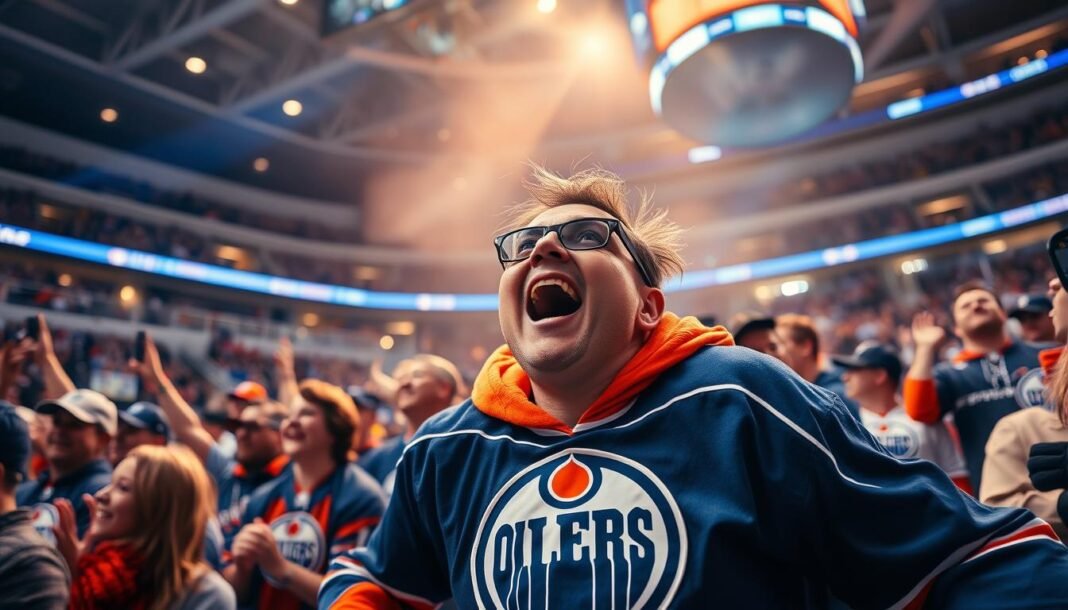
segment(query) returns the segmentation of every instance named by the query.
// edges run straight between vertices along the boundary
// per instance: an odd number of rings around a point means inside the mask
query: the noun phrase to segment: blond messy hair
[[[654,285],[659,287],[665,279],[683,272],[685,262],[678,253],[682,245],[681,239],[682,229],[667,218],[667,210],[655,208],[647,193],[641,193],[638,206],[633,210],[627,201],[627,186],[621,177],[600,167],[582,170],[567,179],[539,165],[531,163],[531,176],[523,183],[531,197],[508,212],[511,217],[503,231],[507,231],[525,227],[546,210],[569,204],[586,204],[604,211],[622,223],[635,247],[635,255],[649,271]]]
[[[198,579],[211,569],[203,560],[204,540],[209,521],[215,518],[216,494],[213,482],[197,456],[187,447],[176,445],[166,447],[143,445],[131,451],[127,458],[135,461],[134,490],[134,504],[137,526],[132,542],[146,562],[139,586],[151,594],[152,600],[146,607],[150,610],[163,610],[171,607],[173,602],[187,594]]]

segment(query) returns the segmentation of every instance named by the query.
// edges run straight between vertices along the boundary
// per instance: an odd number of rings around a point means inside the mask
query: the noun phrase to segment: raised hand
[[[278,373],[287,377],[295,377],[295,362],[292,344],[288,337],[283,336],[279,341],[277,350],[274,355],[274,364]]]
[[[925,311],[916,314],[913,319],[912,324],[912,339],[917,348],[934,348],[945,339],[946,333],[944,329],[935,323],[933,314]]]
[[[35,345],[35,357],[39,363],[54,353],[54,346],[53,339],[44,314],[36,314],[39,330]]]
[[[166,377],[158,350],[151,336],[146,332],[145,341],[144,360],[140,362],[135,359],[130,359],[127,364],[131,370],[139,375],[148,386],[154,386],[162,382]]]
[[[57,548],[68,565],[72,575],[76,572],[79,557],[91,548],[94,543],[93,535],[96,516],[96,500],[91,494],[83,494],[82,499],[90,516],[90,523],[84,538],[79,538],[77,531],[77,521],[75,509],[70,501],[65,498],[57,498],[53,504],[57,511],[59,518],[58,522],[53,528]]]

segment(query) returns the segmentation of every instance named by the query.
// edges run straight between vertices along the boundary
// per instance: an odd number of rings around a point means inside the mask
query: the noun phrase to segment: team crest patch
[[[587,449],[570,449],[535,463],[514,476],[493,498],[480,524],[471,558],[471,575],[479,607],[536,610],[594,605],[597,609],[666,608],[676,594],[685,567],[687,548],[685,525],[676,502],[664,484],[652,472],[637,462],[606,452]]]
[[[282,555],[289,561],[314,572],[318,572],[322,570],[325,559],[326,545],[325,537],[319,524],[310,514],[302,511],[296,511],[283,514],[270,523],[270,528]]]
[[[879,426],[877,430],[872,431],[877,440],[895,457],[901,459],[913,458],[917,455],[919,442],[915,431],[908,426],[898,422],[889,422]]]
[[[33,506],[31,510],[31,523],[38,534],[54,545],[56,541],[53,527],[59,524],[59,516],[58,511],[53,505],[46,503],[38,503]]]
[[[1042,368],[1035,368],[1022,375],[1016,383],[1014,393],[1015,400],[1021,408],[1039,407],[1050,408],[1047,404],[1045,393],[1045,386],[1043,382],[1044,376]]]

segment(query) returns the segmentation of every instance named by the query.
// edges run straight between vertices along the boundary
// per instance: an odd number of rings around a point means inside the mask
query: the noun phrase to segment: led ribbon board
[[[58,255],[104,265],[219,286],[296,299],[362,308],[407,311],[496,311],[499,302],[497,294],[465,294],[384,292],[310,282],[231,269],[90,242],[0,223],[0,245]],[[945,245],[1050,218],[1068,212],[1068,193],[1056,197],[1005,211],[949,225],[770,259],[705,270],[692,271],[668,281],[664,287],[666,292],[678,292],[781,276],[914,251],[919,249]]]
[[[721,146],[744,147],[766,146],[793,138],[824,122],[848,101],[854,85],[863,79],[863,62],[857,41],[858,23],[864,15],[861,0],[824,0],[783,4],[742,0],[703,1],[699,0],[628,0],[630,27],[638,55],[650,68],[650,101],[655,112],[680,133],[699,141]]]

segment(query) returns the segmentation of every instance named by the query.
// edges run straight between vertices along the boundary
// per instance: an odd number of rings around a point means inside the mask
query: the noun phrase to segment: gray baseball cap
[[[56,400],[45,400],[36,405],[35,410],[40,413],[49,415],[63,409],[82,422],[99,425],[108,435],[115,436],[118,424],[118,409],[113,402],[101,393],[88,389],[80,389],[68,393]]]

